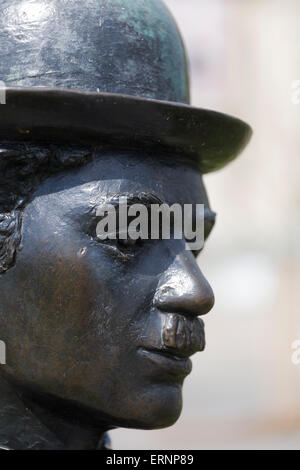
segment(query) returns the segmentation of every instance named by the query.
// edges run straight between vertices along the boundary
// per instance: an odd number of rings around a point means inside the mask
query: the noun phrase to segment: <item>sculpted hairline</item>
[[[68,145],[24,143],[16,142],[0,142],[0,277],[15,264],[17,254],[22,238],[22,217],[24,209],[30,200],[34,192],[41,183],[53,174],[83,166],[93,160],[95,153],[95,148]]]

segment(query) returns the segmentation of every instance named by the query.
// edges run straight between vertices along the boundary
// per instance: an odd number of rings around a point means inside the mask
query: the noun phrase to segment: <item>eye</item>
[[[133,259],[137,256],[142,244],[142,240],[138,239],[139,240],[134,240],[130,239],[120,240],[121,239],[99,241],[111,253],[111,255],[122,261],[128,261]]]
[[[130,248],[135,246],[139,244],[140,240],[134,240],[129,238],[124,240],[118,239],[116,243],[122,247],[126,248]]]
[[[142,246],[144,241],[140,238],[139,238],[135,240],[129,237],[127,239],[123,239],[117,238],[116,243],[117,241],[117,245],[120,249],[127,250],[131,250],[136,249]]]

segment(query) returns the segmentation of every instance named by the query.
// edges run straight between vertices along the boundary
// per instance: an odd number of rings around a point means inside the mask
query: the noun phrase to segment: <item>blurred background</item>
[[[300,449],[300,366],[292,363],[292,343],[300,337],[300,301],[297,292],[300,287],[300,224],[299,220],[300,194],[299,174],[300,170],[300,104],[296,105],[292,84],[300,78],[300,32],[299,28],[300,0],[166,0],[182,32],[190,60],[193,105],[229,113],[250,122],[254,130],[253,140],[241,157],[222,171],[205,177],[212,208],[219,214],[217,225],[198,263],[214,288],[216,299],[215,309],[206,318],[207,350],[195,356],[193,373],[186,381],[184,391],[184,411],[178,423],[170,428],[158,431],[115,430],[111,434],[114,449]]]

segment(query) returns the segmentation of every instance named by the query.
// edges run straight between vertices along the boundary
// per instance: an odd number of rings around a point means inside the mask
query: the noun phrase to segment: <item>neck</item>
[[[0,376],[0,447],[5,447],[18,450],[28,449],[41,450],[66,450],[70,449],[75,450],[101,449],[103,447],[106,429],[99,429],[99,427],[84,425],[78,424],[75,419],[73,422],[63,415],[56,411],[54,407],[49,407],[41,402],[26,394],[17,386]]]

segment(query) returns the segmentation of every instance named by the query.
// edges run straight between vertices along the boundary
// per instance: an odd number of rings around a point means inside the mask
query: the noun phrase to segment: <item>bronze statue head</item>
[[[184,48],[174,21],[160,0],[111,0],[65,1],[63,9],[59,0],[8,1],[1,19],[0,39],[7,49],[0,52],[0,77],[7,85],[7,103],[1,107],[0,122],[0,338],[7,345],[7,364],[0,367],[4,385],[0,391],[0,407],[7,403],[9,393],[15,396],[14,425],[7,419],[0,427],[0,445],[17,448],[95,448],[101,434],[117,426],[150,429],[170,426],[178,419],[182,406],[182,384],[191,369],[190,355],[205,348],[204,325],[200,317],[209,312],[215,302],[212,290],[198,267],[195,253],[185,250],[185,240],[99,241],[96,235],[98,206],[125,194],[132,201],[148,205],[155,201],[184,204],[205,204],[205,233],[208,237],[216,217],[210,209],[201,174],[220,168],[237,156],[249,139],[251,130],[244,122],[226,115],[189,106],[188,72]],[[20,431],[25,418],[32,423],[32,438],[25,438]]]

